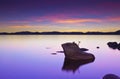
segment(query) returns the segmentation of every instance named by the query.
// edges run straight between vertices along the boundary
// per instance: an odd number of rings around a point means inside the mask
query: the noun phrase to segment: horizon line
[[[41,31],[43,32],[36,31],[32,32],[34,31],[22,31],[10,32],[0,32],[1,33],[13,33],[24,32],[28,32],[35,33],[36,32],[41,33],[50,32],[54,32],[65,33],[65,32],[68,33],[72,33],[70,32],[74,33],[79,32],[85,33],[92,32],[99,32],[103,33],[114,32],[120,31],[120,30],[115,30],[117,31],[110,31],[106,32],[100,31],[89,31],[85,32],[79,31],[69,31],[71,32],[63,31],[64,32],[58,31]]]

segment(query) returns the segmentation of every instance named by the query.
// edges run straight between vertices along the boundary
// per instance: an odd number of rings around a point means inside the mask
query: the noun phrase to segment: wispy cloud
[[[33,28],[33,26],[25,25],[21,25],[23,26],[11,26],[11,28]]]
[[[99,19],[62,19],[64,20],[59,19],[54,22],[61,23],[78,23],[91,22],[101,22],[101,20]]]
[[[114,18],[109,18],[109,21],[119,21],[120,23],[120,17],[112,17]]]
[[[68,24],[83,23],[91,23],[89,22],[94,23],[102,23],[109,22],[107,23],[112,22],[120,22],[120,17],[112,17],[108,16],[110,17],[98,18],[78,18],[77,16],[77,18],[73,16],[68,16],[64,15],[60,14],[62,15],[59,14],[54,16],[53,15],[38,17],[32,17],[28,18],[25,20],[16,20],[10,21],[7,23],[11,23],[15,24],[13,23],[20,24],[27,24],[36,23],[45,24],[43,23],[47,22],[47,24],[52,23],[57,24],[55,23],[62,24]]]

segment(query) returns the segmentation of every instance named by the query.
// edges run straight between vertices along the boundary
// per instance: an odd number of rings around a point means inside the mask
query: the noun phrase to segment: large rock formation
[[[67,59],[76,60],[91,60],[95,59],[95,56],[92,54],[81,51],[79,47],[76,43],[72,42],[74,43],[66,43],[62,44],[62,45],[64,52],[65,56]]]

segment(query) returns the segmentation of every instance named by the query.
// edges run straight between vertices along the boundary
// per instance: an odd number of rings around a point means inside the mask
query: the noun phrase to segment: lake
[[[17,35],[1,35],[0,38],[0,79],[102,79],[103,76],[107,74],[115,74],[119,76],[120,76],[120,50],[115,49],[115,50],[112,49],[107,46],[107,42],[112,41],[120,42],[120,35]],[[80,41],[80,45],[79,46],[83,48],[87,48],[89,49],[88,53],[91,53],[95,55],[95,61],[90,63],[78,65],[77,68],[75,63],[68,65],[70,64],[65,64],[64,54],[56,51],[63,51],[61,44],[68,42],[74,42],[78,43],[78,41]],[[98,49],[95,47],[99,46],[100,48]],[[70,67],[71,65],[72,67],[72,68]]]

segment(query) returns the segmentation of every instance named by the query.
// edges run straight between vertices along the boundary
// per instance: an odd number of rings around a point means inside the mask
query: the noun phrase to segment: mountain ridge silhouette
[[[33,32],[27,31],[13,32],[10,33],[6,32],[0,32],[0,35],[120,35],[120,30],[118,30],[114,32],[84,32],[86,33],[82,32],[61,32],[57,31],[45,32]]]

